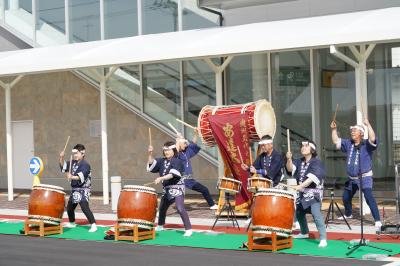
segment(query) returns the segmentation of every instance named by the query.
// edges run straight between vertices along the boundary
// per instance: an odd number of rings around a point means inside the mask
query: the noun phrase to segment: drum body
[[[248,191],[253,192],[253,193],[260,189],[261,188],[271,188],[272,186],[271,180],[261,177],[254,177],[252,178],[248,178],[248,185],[247,187]]]
[[[118,223],[120,225],[130,225],[128,226],[136,225],[140,228],[147,229],[151,229],[154,227],[154,223],[156,215],[157,205],[157,194],[155,189],[150,187],[142,186],[128,185],[123,187],[119,197],[117,209]]]
[[[203,107],[199,114],[198,121],[199,134],[204,144],[211,147],[216,144],[208,118],[214,115],[231,115],[247,113],[249,118],[247,122],[248,133],[250,141],[258,141],[262,136],[267,135],[274,136],[276,129],[276,120],[274,111],[270,103],[265,100],[260,100],[258,101],[240,105],[218,106],[212,106],[208,105]]]
[[[220,190],[224,190],[226,192],[235,194],[239,192],[241,188],[241,181],[234,179],[224,177],[220,177],[218,180],[217,188]]]
[[[28,220],[35,221],[42,221],[47,224],[58,225],[61,223],[62,218],[64,210],[65,202],[65,193],[63,188],[61,187],[43,184],[33,186],[29,201],[28,208]]]
[[[252,231],[255,233],[269,234],[275,231],[277,235],[287,237],[292,234],[292,227],[295,209],[293,193],[284,190],[269,188],[271,189],[259,189],[255,195],[252,217]]]

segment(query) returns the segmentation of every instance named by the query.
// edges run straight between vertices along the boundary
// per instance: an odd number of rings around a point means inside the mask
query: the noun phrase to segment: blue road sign
[[[36,175],[40,175],[40,174],[43,170],[43,164],[42,160],[38,157],[34,157],[30,160],[30,164],[29,165],[31,174]]]

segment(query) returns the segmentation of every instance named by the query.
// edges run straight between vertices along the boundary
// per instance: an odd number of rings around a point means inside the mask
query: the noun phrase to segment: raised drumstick
[[[339,106],[339,104],[337,104],[336,107],[336,109],[333,116],[332,121],[336,122],[336,117]]]
[[[290,139],[290,131],[291,130],[287,129],[287,138],[288,152],[291,152]]]
[[[149,145],[152,146],[152,138],[151,133],[151,129],[149,126],[148,130],[149,136]]]
[[[65,153],[65,151],[70,139],[70,136],[68,136],[68,137],[63,150],[63,153]]]
[[[241,152],[238,146],[237,147],[238,151],[241,163],[244,164]]]
[[[176,119],[176,120],[186,126],[195,130],[196,128],[197,130],[197,128],[181,120],[177,118]]]
[[[176,134],[180,134],[179,133],[175,127],[169,122],[168,123],[168,124],[171,128]]]

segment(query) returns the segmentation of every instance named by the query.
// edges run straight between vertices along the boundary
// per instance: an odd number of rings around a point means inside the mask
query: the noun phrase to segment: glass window
[[[375,187],[381,190],[386,190],[393,191],[393,186],[388,185],[388,181],[394,182],[394,164],[400,162],[400,68],[398,63],[399,55],[397,52],[400,47],[400,43],[382,44],[376,46],[367,61],[368,95],[368,115],[370,122],[374,129],[379,141],[379,145],[374,157],[374,163],[373,167]]]
[[[169,0],[142,0],[143,27],[143,34],[149,34],[178,31],[178,17],[177,2]]]
[[[197,1],[189,0],[182,0],[183,9],[182,14],[183,26],[183,30],[189,30],[194,29],[214,27],[219,26],[219,16],[215,14],[197,7]]]
[[[148,114],[160,122],[167,126],[169,121],[175,128],[180,129],[181,124],[176,121],[176,118],[181,118],[180,89],[180,66],[178,62],[174,62],[170,63],[166,63],[143,65],[143,81],[144,103],[144,112]]]
[[[104,0],[105,11],[105,15],[104,19],[105,23],[105,38],[107,39],[125,37],[134,36],[138,35],[138,23],[137,4],[137,0]]]
[[[271,55],[272,73],[272,103],[275,111],[277,123],[275,138],[276,145],[283,151],[287,151],[287,144],[286,129],[289,128],[291,132],[291,147],[295,158],[300,156],[299,152],[300,148],[300,142],[305,139],[312,139],[312,124],[311,101],[310,76],[310,68],[309,51],[295,51],[291,52],[282,52]]]
[[[347,177],[345,162],[346,155],[340,151],[337,151],[332,142],[330,123],[339,103],[338,110],[336,114],[336,120],[339,135],[343,137],[349,137],[349,126],[356,124],[355,89],[355,75],[354,68],[345,63],[340,59],[330,54],[329,49],[320,49],[318,53],[319,68],[318,73],[319,80],[315,86],[319,93],[319,104],[320,108],[319,113],[321,124],[320,131],[322,151],[320,158],[324,161],[327,173],[327,178],[325,182],[328,184],[344,184]],[[347,49],[340,50],[348,56],[352,58],[352,53]]]
[[[109,87],[111,92],[117,95],[129,103],[140,109],[141,104],[140,95],[140,75],[139,66],[134,65],[132,66],[126,66],[122,67],[114,72],[111,76],[108,82]]]
[[[32,13],[32,0],[9,0],[5,2],[5,22],[16,30],[20,33],[32,40],[33,40],[33,31],[34,19]]]
[[[209,105],[215,106],[216,104],[215,74],[203,60],[196,60],[184,62],[184,108],[184,121],[189,124],[197,127],[199,113],[204,106]],[[188,139],[192,139],[194,130],[185,126],[185,135]],[[217,157],[217,152],[216,148],[207,148],[202,149],[205,151],[215,157]]]
[[[70,38],[71,42],[82,42],[100,40],[100,0],[69,0],[70,20],[70,32],[71,36]]]
[[[238,56],[234,58],[229,65],[226,72],[228,88],[227,91],[228,96],[227,99],[228,104],[240,104],[254,101],[262,99],[268,99],[268,83],[267,54],[261,54],[259,55],[254,55]]]
[[[36,23],[36,42],[41,46],[46,46],[66,43],[65,28],[65,0],[37,0],[37,15],[38,17]]]

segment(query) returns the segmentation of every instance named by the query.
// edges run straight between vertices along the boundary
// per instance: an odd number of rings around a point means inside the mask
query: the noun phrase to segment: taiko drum
[[[61,223],[62,218],[64,210],[65,202],[65,193],[63,188],[57,186],[42,184],[33,186],[29,201],[28,208],[28,220],[33,221],[42,221],[47,224],[58,225]]]
[[[255,233],[259,233],[270,234],[275,231],[277,235],[287,237],[292,234],[292,227],[295,207],[294,204],[294,197],[293,193],[285,190],[269,188],[267,189],[261,188],[256,192],[252,215],[252,231]]]
[[[150,187],[142,186],[130,185],[126,185],[121,192],[119,197],[117,210],[118,222],[119,225],[138,225],[139,228],[147,229],[151,229],[154,227],[154,223],[156,215],[157,203],[157,194],[155,189]]]

